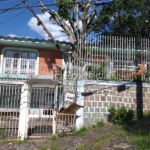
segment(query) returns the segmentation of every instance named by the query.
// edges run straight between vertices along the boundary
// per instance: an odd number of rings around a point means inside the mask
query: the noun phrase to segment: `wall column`
[[[77,85],[77,91],[76,95],[77,93],[76,103],[79,105],[84,106],[84,96],[82,96],[82,93],[84,93],[84,81],[78,80],[77,83],[76,87]],[[75,115],[80,117],[77,117],[76,122],[76,128],[77,130],[81,128],[84,124],[84,108],[80,108],[76,113],[77,114]]]
[[[25,83],[24,82],[24,86],[22,86],[21,96],[20,109],[19,123],[18,138],[19,139],[23,140],[27,138],[28,127],[29,115],[29,108],[30,104],[29,106],[30,96],[30,86]]]

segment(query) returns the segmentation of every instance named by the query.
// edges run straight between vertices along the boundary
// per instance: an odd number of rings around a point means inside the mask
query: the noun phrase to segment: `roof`
[[[32,79],[33,78],[29,79],[25,82],[28,84],[32,85],[36,85],[41,84],[39,85],[43,84],[44,86],[44,84],[48,85],[49,84],[54,85],[58,85],[59,83],[60,82],[50,79],[41,79],[37,78],[36,80],[36,78]]]
[[[0,36],[0,45],[15,46],[25,47],[32,48],[39,48],[52,49],[57,50],[57,49],[51,40],[39,39],[35,38],[37,39],[26,38],[22,37],[14,37],[6,36],[8,37],[2,36]],[[68,51],[72,49],[73,51],[74,49],[74,45],[72,43],[64,41],[56,41],[60,46],[63,49],[68,50]]]

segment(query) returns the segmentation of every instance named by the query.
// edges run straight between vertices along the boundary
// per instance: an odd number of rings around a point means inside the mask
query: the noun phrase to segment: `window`
[[[37,52],[32,51],[28,51],[12,50],[5,50],[4,53],[4,58],[3,69],[3,73],[10,74],[25,74],[34,75],[36,72],[37,54]]]

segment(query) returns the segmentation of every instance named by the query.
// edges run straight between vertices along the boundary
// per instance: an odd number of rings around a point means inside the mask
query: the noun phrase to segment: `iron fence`
[[[75,128],[75,119],[76,115],[74,114],[68,114],[62,113],[58,113],[56,119],[57,119],[56,122],[57,123],[56,128],[57,133],[69,132],[73,132]]]
[[[66,79],[70,80],[74,80],[75,78],[82,79],[92,79],[115,80],[121,80],[125,81],[132,80],[149,80],[150,72],[150,43],[149,39],[145,39],[143,38],[139,39],[130,37],[105,36],[99,35],[94,35],[86,38],[86,42],[82,43],[81,44],[78,48],[78,53],[79,53],[77,58],[72,60],[69,65],[66,65]]]

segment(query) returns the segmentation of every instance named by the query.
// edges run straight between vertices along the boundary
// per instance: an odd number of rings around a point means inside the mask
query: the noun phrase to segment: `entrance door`
[[[55,88],[43,87],[42,88],[32,87],[31,89],[31,93],[30,106],[29,121],[28,136],[30,137],[37,138],[37,137],[41,138],[49,136],[52,134],[52,128],[53,112],[55,92]]]
[[[19,118],[20,110],[19,112],[20,107],[21,93],[21,85],[0,85],[0,139],[3,138],[17,138],[18,132]]]

